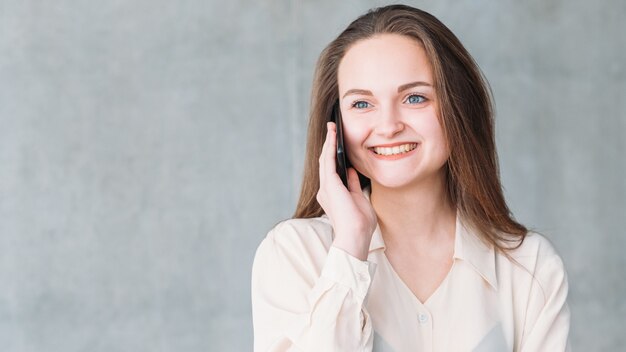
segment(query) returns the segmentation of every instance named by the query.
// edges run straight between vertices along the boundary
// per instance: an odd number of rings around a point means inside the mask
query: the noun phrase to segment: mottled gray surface
[[[42,1],[0,0],[0,351],[251,351],[252,333],[248,282],[255,248],[270,227],[293,212],[301,176],[311,76],[319,52],[348,22],[380,1],[120,1]],[[626,66],[626,2],[620,1],[535,1],[411,2],[437,15],[458,35],[478,61],[492,85],[497,104],[497,138],[507,199],[519,220],[550,237],[563,256],[569,273],[573,347],[581,351],[614,351],[626,345],[625,219],[626,209]]]

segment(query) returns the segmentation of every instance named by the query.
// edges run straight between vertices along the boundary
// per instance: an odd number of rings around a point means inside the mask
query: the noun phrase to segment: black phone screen
[[[332,119],[336,126],[337,135],[336,152],[336,166],[337,172],[343,183],[346,188],[348,187],[347,178],[347,167],[349,166],[347,162],[348,160],[346,155],[346,151],[343,138],[343,129],[340,109],[339,104],[339,100],[333,105]]]

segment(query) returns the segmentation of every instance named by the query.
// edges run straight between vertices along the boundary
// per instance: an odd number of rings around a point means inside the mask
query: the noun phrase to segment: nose
[[[403,130],[405,126],[399,115],[400,114],[391,107],[389,107],[382,110],[381,114],[377,120],[375,128],[376,133],[381,136],[385,138],[391,138]]]

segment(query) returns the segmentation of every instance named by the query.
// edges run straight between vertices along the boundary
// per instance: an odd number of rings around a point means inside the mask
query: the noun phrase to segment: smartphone
[[[340,107],[339,106],[339,100],[333,106],[332,116],[332,120],[336,125],[336,135],[337,139],[336,148],[336,167],[337,173],[342,181],[345,187],[348,188],[347,175],[347,169],[349,166],[344,141],[343,134],[343,130]]]

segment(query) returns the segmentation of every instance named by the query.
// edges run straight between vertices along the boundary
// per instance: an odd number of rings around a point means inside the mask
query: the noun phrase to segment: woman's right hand
[[[372,235],[377,225],[376,214],[370,202],[363,194],[356,170],[352,168],[348,168],[348,190],[343,184],[336,170],[336,124],[328,121],[326,137],[319,160],[320,184],[316,199],[330,219],[335,235],[333,246],[340,248],[355,257],[363,261],[367,258]]]

